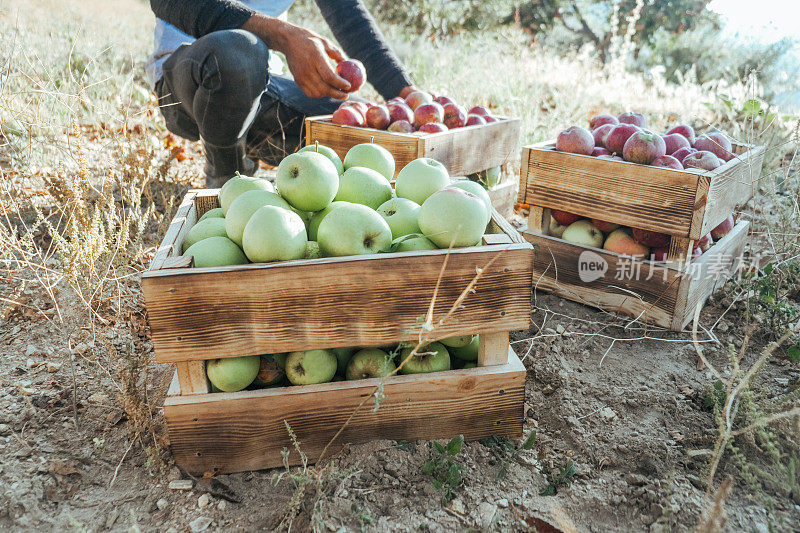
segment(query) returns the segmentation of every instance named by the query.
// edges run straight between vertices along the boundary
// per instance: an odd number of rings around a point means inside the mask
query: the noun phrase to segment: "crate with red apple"
[[[385,198],[393,164],[382,147],[355,150],[363,166],[354,165],[354,155],[338,170],[335,154],[316,145],[284,160],[278,168],[277,191],[264,179],[236,177],[219,190],[189,191],[142,281],[157,363],[176,363],[176,373],[163,407],[175,462],[191,473],[226,472],[281,466],[283,449],[293,449],[287,423],[310,461],[316,460],[337,432],[348,422],[329,450],[373,439],[436,439],[461,434],[473,439],[493,435],[522,436],[525,368],[509,347],[509,331],[528,327],[531,308],[532,248],[496,211],[490,214],[488,198],[470,193],[478,184],[452,181],[437,161],[421,160],[399,175],[394,190]],[[478,224],[447,236],[440,224],[449,209],[436,198],[455,196]],[[406,220],[392,220],[401,210],[380,211],[378,206],[398,199],[412,205],[411,196],[428,205],[426,215],[418,204],[412,230]],[[426,343],[401,374],[387,377],[380,390],[380,408],[374,412],[372,395],[391,364],[399,364],[422,337]],[[319,181],[325,173],[338,175],[336,189],[330,189]],[[297,227],[298,239],[280,236]],[[385,356],[392,351],[400,352],[394,363]],[[293,452],[288,460],[295,465],[301,458]],[[302,212],[316,211],[303,222]],[[313,183],[313,195],[303,182]]]
[[[590,129],[574,126],[562,132],[557,139],[523,148],[518,202],[529,206],[528,229],[522,233],[535,247],[534,275],[539,289],[553,292],[563,297],[675,330],[683,329],[694,316],[695,309],[733,272],[747,238],[748,222],[734,219],[734,212],[751,198],[757,186],[764,157],[764,147],[731,142],[722,133],[710,133],[696,137],[691,126],[677,125],[663,135],[645,130],[645,118],[637,113],[624,113],[618,117],[602,114],[591,119]]]

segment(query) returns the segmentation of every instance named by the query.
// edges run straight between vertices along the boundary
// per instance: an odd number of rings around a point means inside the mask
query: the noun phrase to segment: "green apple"
[[[420,230],[417,221],[420,205],[413,201],[406,198],[392,198],[382,204],[377,208],[377,212],[386,220],[392,232],[393,239],[412,234],[419,234]]]
[[[459,347],[453,347],[449,349],[451,355],[459,359],[467,361],[477,361],[478,357],[479,338],[476,334],[469,344]]]
[[[603,246],[604,238],[603,232],[596,227],[590,220],[582,219],[571,224],[564,229],[561,238],[566,241],[573,243],[585,245],[599,248]]]
[[[477,363],[473,361],[469,361],[471,362],[465,362],[462,367],[464,369],[475,368],[477,367]]]
[[[225,214],[220,206],[219,208],[214,208],[206,212],[198,221],[202,221],[211,218],[224,218]]]
[[[334,348],[330,350],[336,355],[337,359],[337,373],[343,376],[346,375],[347,366],[350,360],[357,349],[352,347],[346,347],[342,348]]]
[[[492,189],[499,183],[501,176],[501,166],[498,166],[470,175],[469,179],[477,182],[487,189]]]
[[[233,201],[240,195],[245,192],[251,190],[263,190],[271,192],[275,192],[274,186],[268,181],[264,179],[246,176],[236,175],[225,183],[219,191],[218,196],[220,204],[223,214],[227,215],[228,209]]]
[[[451,182],[450,187],[454,187],[459,188],[476,195],[482,200],[486,208],[487,218],[487,225],[490,220],[493,208],[490,196],[486,190],[478,183],[464,179]]]
[[[392,189],[389,181],[378,172],[369,168],[353,166],[347,169],[340,177],[339,187],[334,201],[344,201],[361,204],[376,209],[392,197]]]
[[[322,257],[321,252],[319,245],[316,241],[307,241],[305,254],[303,258],[306,259],[316,259]]]
[[[462,335],[460,336],[456,336],[443,339],[439,341],[444,345],[449,348],[451,347],[456,348],[464,347],[468,345],[473,341],[476,336],[472,335]]]
[[[280,383],[283,379],[285,375],[283,368],[280,367],[273,355],[260,355],[260,366],[256,377],[253,382],[253,385],[260,387],[268,387]]]
[[[445,188],[450,184],[450,178],[447,169],[442,163],[430,158],[419,158],[410,162],[398,173],[395,183],[395,191],[398,197],[410,199],[420,205],[435,192]]]
[[[225,229],[225,220],[221,218],[210,218],[208,219],[199,221],[193,226],[187,232],[182,245],[184,251],[197,242],[210,237],[217,236],[227,237]]]
[[[257,210],[266,205],[270,205],[283,208],[287,210],[291,208],[289,204],[276,193],[262,190],[251,190],[243,193],[231,203],[224,221],[228,238],[229,238],[241,246],[244,229],[251,217]]]
[[[336,208],[323,219],[319,226],[317,240],[324,256],[342,256],[379,253],[386,250],[390,247],[392,239],[391,230],[385,220],[374,210],[364,205],[351,203]]]
[[[298,351],[290,353],[286,361],[286,374],[290,382],[295,385],[303,385],[329,382],[334,377],[337,367],[337,359],[331,350],[318,350]]]
[[[395,166],[395,161],[392,155],[386,148],[374,143],[365,143],[352,146],[345,156],[343,164],[345,170],[355,166],[369,168],[378,172],[384,176],[387,180],[391,180],[394,176]]]
[[[396,252],[420,251],[427,250],[435,250],[439,248],[426,237],[420,234],[411,234],[395,239],[389,251]]]
[[[348,364],[346,372],[346,379],[351,380],[386,377],[397,369],[390,356],[384,351],[377,348],[365,348],[355,353]]]
[[[310,151],[322,154],[332,162],[336,168],[338,173],[341,174],[344,170],[342,161],[336,151],[327,146],[321,145],[317,141],[312,145],[306,145],[297,152]]]
[[[419,349],[416,354],[409,359],[401,369],[401,373],[408,374],[425,373],[443,371],[451,369],[449,352],[440,342],[433,342]],[[413,346],[407,346],[401,350],[399,357],[399,362],[405,361],[413,350]]]
[[[319,211],[329,205],[335,196],[339,185],[339,174],[333,163],[326,157],[319,153],[306,151],[288,155],[282,160],[277,169],[277,183],[279,194],[294,207],[303,211]]]
[[[248,261],[245,255],[239,247],[232,241],[226,237],[217,236],[204,239],[192,245],[182,255],[194,257],[194,267],[209,267],[246,264]]]
[[[305,226],[301,218],[294,212],[278,207],[269,205],[259,208],[251,217],[243,231],[242,246],[246,256],[253,262],[283,261],[304,258],[306,251],[307,238]]]
[[[448,248],[451,244],[455,247],[473,246],[480,242],[486,228],[487,214],[485,205],[479,197],[462,189],[453,187],[447,187],[431,195],[421,206],[418,217],[418,222],[423,234],[435,244],[441,248]]]
[[[260,367],[260,358],[257,354],[253,356],[237,357],[209,360],[206,365],[206,373],[210,382],[220,390],[224,392],[235,392],[244,389],[252,383],[258,374]]]
[[[277,354],[272,354],[272,356],[279,368],[285,372],[286,366],[286,361],[288,357],[289,353],[279,353]]]
[[[329,213],[335,208],[344,204],[347,202],[334,201],[323,209],[317,212],[313,213],[307,225],[308,236],[309,240],[316,240],[317,238],[319,225],[325,217]]]

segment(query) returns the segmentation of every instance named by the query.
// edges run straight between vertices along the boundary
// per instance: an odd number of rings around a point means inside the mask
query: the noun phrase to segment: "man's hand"
[[[347,99],[350,84],[336,74],[328,59],[339,62],[345,59],[341,51],[325,38],[309,30],[272,17],[255,14],[241,28],[252,32],[264,41],[270,49],[282,52],[286,57],[288,65],[295,81],[307,96],[314,98],[329,97],[337,99]]]

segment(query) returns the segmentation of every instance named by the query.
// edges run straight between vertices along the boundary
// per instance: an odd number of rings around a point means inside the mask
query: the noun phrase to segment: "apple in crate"
[[[584,219],[575,222],[566,227],[561,237],[565,241],[577,244],[594,247],[602,247],[604,240],[604,234],[588,220]]]
[[[208,211],[203,215],[199,218],[198,222],[205,220],[209,218],[224,218],[225,215],[221,207],[217,207],[212,209]]]
[[[668,246],[670,241],[669,235],[657,232],[636,228],[632,228],[632,233],[635,240],[644,245],[650,247],[657,247]]]
[[[319,350],[312,350],[291,352],[287,358],[285,368],[286,376],[293,385],[304,385],[330,382],[336,373],[338,361],[332,350]]]
[[[415,108],[414,113],[414,120],[413,125],[418,129],[423,125],[429,123],[442,123],[444,119],[444,109],[438,103],[433,102],[422,104]]]
[[[268,181],[264,179],[246,176],[236,175],[227,181],[219,190],[218,197],[223,214],[226,215],[230,205],[238,196],[247,191],[252,190],[265,190],[271,192],[275,192],[274,186]]]
[[[355,166],[347,169],[340,177],[338,191],[334,199],[336,201],[350,202],[365,205],[375,209],[392,197],[392,189],[389,181],[378,172],[369,168]]]
[[[564,232],[567,226],[561,225],[551,214],[550,218],[550,222],[548,235],[554,237],[558,238],[562,238]]]
[[[413,251],[436,250],[439,248],[426,237],[421,234],[409,234],[395,239],[392,243],[391,250],[395,252],[408,252]]]
[[[636,241],[627,228],[620,228],[608,235],[603,246],[604,249],[623,255],[641,258],[645,258],[649,255],[650,251],[649,247]]]
[[[611,152],[617,154],[622,154],[625,143],[632,135],[640,130],[640,128],[634,125],[628,124],[620,124],[613,127],[606,135],[603,140],[604,146]]]
[[[437,96],[432,100],[435,102],[443,106],[444,107],[449,104],[453,104],[456,102],[449,97],[444,95],[439,95],[441,96]]]
[[[582,218],[579,215],[560,210],[552,209],[551,214],[552,218],[556,220],[560,225],[564,226],[568,226]]]
[[[470,175],[468,179],[478,182],[488,190],[492,189],[499,183],[502,172],[501,166],[496,166]]]
[[[445,346],[438,342],[434,342],[420,348],[402,367],[400,371],[403,374],[412,374],[436,372],[450,370],[450,356],[448,351]],[[399,358],[400,364],[407,359],[413,350],[413,346],[407,346],[400,351]]]
[[[726,235],[733,229],[735,225],[735,221],[733,215],[731,214],[717,226],[711,230],[710,234],[713,239],[718,240]]]
[[[597,228],[605,233],[609,233],[614,231],[620,227],[619,224],[604,221],[596,219],[591,219],[592,224]]]
[[[691,145],[687,139],[682,135],[677,133],[667,134],[662,137],[664,141],[666,149],[666,155],[670,155],[674,153],[678,150],[682,148],[691,148]]]
[[[326,256],[345,256],[352,255],[373,254],[385,251],[390,247],[392,240],[391,230],[386,221],[374,210],[364,205],[347,203],[337,207],[325,216],[319,225],[317,239],[322,253]]]
[[[491,116],[491,114],[488,109],[482,106],[474,106],[469,110],[468,114],[473,114],[482,116],[486,117],[487,116]]]
[[[685,169],[693,168],[710,171],[715,169],[721,166],[722,162],[716,155],[708,151],[697,151],[685,157],[682,162]]]
[[[242,234],[242,247],[248,259],[253,262],[260,262],[283,261],[304,258],[306,251],[307,236],[305,224],[297,213],[283,208],[268,205],[260,208],[253,214],[247,223]]]
[[[325,156],[333,163],[336,168],[338,173],[341,174],[344,170],[342,161],[336,151],[329,147],[322,145],[317,142],[303,147],[297,152],[302,152],[309,151],[319,153]]]
[[[450,103],[443,106],[444,114],[444,124],[450,129],[459,128],[465,126],[467,121],[467,113],[464,108],[454,103]]]
[[[431,194],[448,186],[451,181],[446,167],[440,162],[430,158],[418,158],[408,163],[398,174],[395,181],[395,192],[398,197],[407,198],[421,205]]]
[[[586,155],[591,155],[595,145],[594,137],[589,131],[584,128],[577,126],[573,126],[560,132],[557,138],[555,146],[556,150],[564,152]]]
[[[678,170],[683,170],[684,168],[680,161],[674,157],[670,155],[664,155],[656,158],[652,161],[651,166],[664,168],[668,168]]]
[[[624,144],[622,154],[624,160],[635,163],[647,165],[651,164],[653,160],[666,154],[665,143],[661,136],[647,130],[642,130],[633,134]]]
[[[382,130],[387,128],[391,121],[390,111],[384,106],[377,105],[369,108],[365,115],[366,125],[371,128]]]
[[[487,123],[485,117],[480,115],[472,114],[468,114],[467,119],[465,126],[485,125]]]
[[[347,375],[346,374],[347,366],[354,353],[358,350],[358,348],[346,347],[340,348],[333,348],[329,350],[333,352],[337,359],[337,374],[343,377]]]
[[[641,113],[631,112],[625,112],[617,116],[619,123],[630,124],[637,126],[640,128],[646,128],[646,121],[645,117]]]
[[[448,348],[448,352],[450,348],[459,348],[464,347],[470,344],[476,337],[475,335],[460,335],[462,336],[457,336],[445,338],[438,341]]]
[[[615,126],[615,124],[605,124],[591,131],[592,132],[596,148],[597,147],[601,147],[605,148],[604,139]]]
[[[417,221],[420,205],[413,201],[405,198],[391,198],[378,207],[377,211],[386,221],[391,230],[393,239],[412,234],[420,234],[420,229]]]
[[[197,242],[210,237],[218,236],[227,237],[227,233],[225,229],[226,224],[224,218],[214,218],[199,221],[187,232],[182,246],[183,252]]]
[[[405,102],[412,110],[416,110],[417,107],[424,104],[433,102],[433,97],[429,93],[422,91],[414,91],[406,96]]]
[[[589,121],[589,130],[595,130],[606,125],[616,125],[620,122],[615,116],[607,114],[600,114],[592,117]]]
[[[411,123],[414,119],[414,111],[403,101],[398,102],[390,102],[386,105],[390,115],[390,123],[392,123],[403,120]]]
[[[317,241],[318,231],[319,225],[326,216],[337,207],[342,205],[346,205],[348,202],[334,201],[323,209],[313,214],[307,225],[307,230],[309,241]]]
[[[357,108],[350,106],[343,106],[334,111],[331,120],[333,124],[357,127],[364,127],[366,123],[364,116]]]
[[[194,266],[198,268],[246,264],[248,260],[238,245],[226,237],[220,236],[215,236],[204,239],[192,245],[184,252],[183,256],[193,256],[194,260]]]
[[[362,87],[366,79],[366,71],[363,65],[359,60],[353,59],[349,59],[340,62],[337,64],[336,71],[339,76],[347,81],[351,85],[347,92],[356,92]]]
[[[590,155],[594,157],[605,156],[612,156],[612,155],[606,148],[602,147],[595,146],[592,151]]]
[[[681,148],[675,151],[671,156],[678,160],[683,167],[682,161],[686,158],[685,157],[693,153],[695,153],[698,151],[696,149],[689,147],[691,148]]]
[[[334,164],[322,154],[310,151],[291,154],[282,160],[277,169],[277,185],[280,195],[294,207],[303,211],[318,211],[327,206],[335,197],[339,184],[339,174]]]
[[[252,384],[258,387],[268,387],[280,383],[285,376],[284,370],[277,362],[273,355],[260,355],[260,365],[258,373]]]
[[[467,361],[472,362],[477,361],[479,349],[479,335],[475,335],[470,342],[470,343],[464,346],[455,347],[448,347],[448,352],[454,357],[463,361]]]
[[[714,241],[710,233],[700,238],[696,243],[696,247],[700,248],[704,252],[711,248],[714,242]]]
[[[668,256],[669,250],[669,246],[664,246],[662,247],[652,248],[651,253],[651,257],[653,261],[666,261]]]
[[[257,210],[266,205],[270,205],[290,210],[291,206],[282,198],[278,195],[269,191],[259,190],[252,190],[244,193],[234,200],[229,209],[228,214],[224,220],[227,236],[239,245],[242,246],[242,238],[245,227],[252,216]]]
[[[418,224],[423,234],[435,244],[441,248],[473,246],[479,243],[484,233],[489,216],[483,200],[478,196],[460,188],[448,187],[434,193],[424,201],[420,209],[418,217]]]
[[[256,378],[258,374],[260,366],[260,356],[254,355],[255,356],[234,357],[210,360],[206,362],[206,373],[211,384],[221,391],[226,392],[234,392],[242,390],[251,384]]]
[[[419,127],[418,131],[422,133],[439,133],[444,132],[449,130],[443,123],[435,122],[429,122],[431,123],[426,123]]]
[[[355,166],[369,168],[380,173],[388,180],[393,179],[395,168],[395,162],[391,153],[384,147],[374,143],[363,143],[351,147],[345,156],[343,164],[345,170]]]
[[[696,139],[693,146],[699,151],[707,151],[712,153],[723,161],[729,161],[735,157],[732,151],[732,145],[729,139],[724,134],[716,132],[706,134],[702,135]]]
[[[698,258],[699,257],[704,253],[702,249],[699,247],[694,247],[692,253],[692,259]]]
[[[450,187],[460,188],[477,196],[482,200],[486,208],[487,218],[487,225],[491,217],[492,207],[491,198],[485,188],[476,182],[465,179],[459,179],[451,182]]]
[[[353,380],[385,377],[393,373],[397,368],[388,353],[378,348],[365,348],[355,353],[347,366],[346,377],[349,380]]]
[[[673,127],[666,132],[668,134],[679,134],[685,137],[689,141],[690,145],[693,145],[695,141],[695,134],[694,130],[690,125],[681,124]]]
[[[393,123],[386,129],[389,131],[395,132],[410,133],[414,133],[414,128],[412,124],[408,121],[404,120],[399,120]]]

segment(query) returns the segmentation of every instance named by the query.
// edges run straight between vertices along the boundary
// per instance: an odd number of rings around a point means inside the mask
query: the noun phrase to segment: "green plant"
[[[500,466],[497,475],[498,480],[504,479],[508,473],[510,467],[516,463],[523,451],[529,451],[533,449],[536,443],[536,431],[532,430],[528,435],[525,440],[519,443],[507,438],[495,435],[478,441],[484,446],[490,449],[495,457],[495,461],[499,462]],[[489,464],[495,464],[491,460]]]
[[[422,467],[422,472],[431,477],[431,484],[442,494],[441,503],[445,505],[455,498],[463,482],[464,466],[453,459],[461,452],[464,441],[463,435],[456,435],[444,446],[437,441],[432,442],[432,456],[426,460]]]
[[[545,474],[548,484],[540,493],[541,496],[546,496],[558,494],[558,489],[563,486],[570,487],[577,470],[572,460],[568,460],[561,466],[559,466],[557,470],[551,469],[547,472]]]

